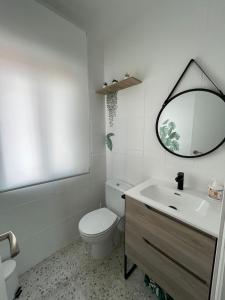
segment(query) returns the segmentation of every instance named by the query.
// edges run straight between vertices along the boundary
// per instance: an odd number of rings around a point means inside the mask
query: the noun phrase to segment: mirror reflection
[[[157,120],[157,135],[161,143],[166,149],[174,154],[181,156],[192,157],[200,156],[212,151],[220,145],[224,141],[225,135],[225,103],[221,95],[209,90],[199,89],[186,91],[172,97],[170,101],[161,111]]]

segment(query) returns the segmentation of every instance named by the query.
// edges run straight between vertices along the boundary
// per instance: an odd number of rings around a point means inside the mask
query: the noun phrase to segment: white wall
[[[157,115],[163,103],[186,65],[191,58],[196,58],[205,69],[225,92],[225,50],[225,4],[223,0],[194,0],[186,1],[174,0],[168,1],[160,0],[152,2],[142,19],[132,19],[125,28],[105,42],[104,58],[105,62],[105,81],[110,82],[113,78],[120,79],[127,72],[143,80],[143,84],[118,92],[118,112],[114,127],[110,129],[108,123],[105,130],[115,132],[113,139],[114,145],[113,152],[107,151],[107,177],[118,177],[134,184],[138,183],[150,176],[160,177],[173,181],[178,171],[185,171],[185,185],[207,191],[207,186],[213,177],[223,181],[225,173],[223,166],[225,162],[225,146],[220,147],[216,152],[201,158],[193,159],[185,159],[174,156],[164,150],[157,140],[155,132],[155,123]],[[180,89],[203,87],[211,87],[195,67],[190,70]]]
[[[88,53],[89,87],[89,93],[91,108],[90,117],[91,139],[91,163],[90,174],[13,191],[0,194],[0,233],[11,229],[17,237],[21,251],[17,259],[19,273],[23,272],[72,240],[79,237],[77,225],[81,216],[87,212],[99,206],[99,202],[104,199],[105,163],[104,130],[104,106],[101,98],[96,97],[94,90],[103,82],[103,54],[100,47],[96,46],[93,40],[88,41],[88,50],[86,47],[86,33],[34,1],[28,0],[15,1],[11,0],[0,0],[0,38],[1,44],[5,43],[6,47],[9,46],[2,37],[14,35],[22,45],[26,43],[32,47],[43,51],[56,52],[62,61],[66,61],[79,67],[83,68],[87,62],[87,49]],[[84,68],[85,72],[81,73],[86,88],[88,86],[87,73]]]

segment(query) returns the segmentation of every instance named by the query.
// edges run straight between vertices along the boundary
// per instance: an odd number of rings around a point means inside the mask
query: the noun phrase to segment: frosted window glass
[[[82,88],[70,72],[49,69],[45,72],[29,64],[11,62],[8,60],[0,59],[0,190],[2,191],[39,183],[80,174],[85,173],[89,171],[89,140],[88,101],[83,101]]]

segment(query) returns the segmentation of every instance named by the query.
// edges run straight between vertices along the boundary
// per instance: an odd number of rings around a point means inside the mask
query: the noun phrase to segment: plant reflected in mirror
[[[176,126],[175,122],[171,121],[168,118],[167,120],[163,122],[163,124],[160,128],[160,136],[161,140],[165,146],[173,152],[179,152],[179,145],[178,141],[180,137],[180,136],[176,131]]]
[[[223,144],[225,139],[225,96],[211,90],[203,89],[190,89],[177,94],[168,100],[164,104],[158,115],[156,123],[156,133],[160,143],[166,150],[175,155],[183,157],[197,157],[205,155],[213,151]]]

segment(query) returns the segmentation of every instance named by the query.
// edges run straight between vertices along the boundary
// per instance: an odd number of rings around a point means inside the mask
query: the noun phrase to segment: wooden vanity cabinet
[[[163,288],[176,300],[208,300],[210,297],[210,292],[217,239],[197,230],[148,206],[141,202],[126,196],[126,212],[125,235],[125,254],[141,269],[147,274]]]

